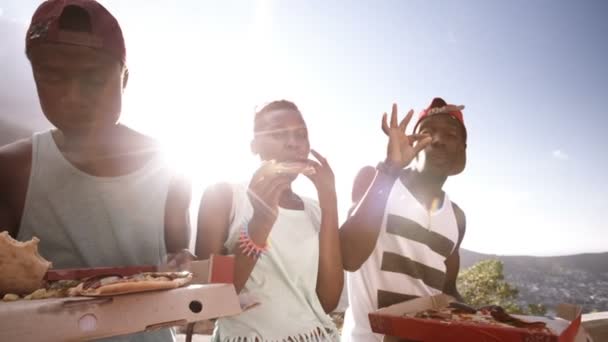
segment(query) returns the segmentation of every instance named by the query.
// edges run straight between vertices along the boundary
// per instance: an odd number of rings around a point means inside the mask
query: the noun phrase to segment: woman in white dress
[[[214,340],[223,342],[304,341],[331,341],[340,339],[335,326],[327,314],[335,309],[339,301],[344,281],[339,241],[337,206],[334,175],[326,160],[319,154],[310,148],[307,126],[297,106],[289,101],[282,100],[269,103],[255,114],[254,137],[250,147],[263,163],[254,173],[248,185],[220,183],[212,186],[204,193],[199,211],[196,253],[202,260],[213,254],[234,254],[236,259],[235,272],[235,286],[240,295],[260,304],[237,316],[218,319],[214,333]],[[318,194],[318,201],[294,194],[290,184],[302,173],[313,182]],[[309,159],[311,153],[316,160]]]

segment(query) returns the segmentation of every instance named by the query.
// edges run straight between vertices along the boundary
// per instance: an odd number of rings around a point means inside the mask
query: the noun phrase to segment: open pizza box
[[[440,342],[457,341],[502,342],[522,342],[526,341],[543,342],[574,342],[581,322],[581,308],[574,305],[562,304],[558,307],[557,318],[515,315],[515,317],[528,321],[544,321],[552,333],[533,331],[521,328],[511,327],[495,326],[469,321],[452,321],[448,322],[440,320],[409,317],[404,315],[431,309],[439,309],[447,306],[453,299],[449,296],[441,294],[435,296],[419,298],[380,309],[368,315],[371,327],[373,332],[393,337],[385,339],[396,341],[403,339],[410,341]]]
[[[31,300],[22,300],[11,302],[0,302],[0,341],[80,341],[127,334],[186,324],[193,322],[238,314],[242,311],[237,294],[232,283],[234,267],[234,258],[225,256],[212,256],[209,260],[192,262],[190,270],[193,274],[193,281],[187,286],[169,290],[153,291],[105,297],[77,297]]]

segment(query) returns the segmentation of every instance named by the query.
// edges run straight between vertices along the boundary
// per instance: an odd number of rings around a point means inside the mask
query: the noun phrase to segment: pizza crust
[[[150,291],[172,289],[180,287],[190,282],[192,278],[191,273],[187,277],[170,280],[152,280],[130,281],[117,282],[113,284],[103,285],[97,288],[83,289],[83,282],[69,291],[71,296],[77,295],[84,296],[110,296]]]
[[[9,235],[7,231],[0,232],[0,274],[3,274],[0,278],[0,293],[24,294],[28,294],[42,287],[43,287],[44,277],[52,263],[40,256],[38,252],[38,247],[39,239],[35,237],[26,242],[20,242],[15,240]]]
[[[18,295],[9,293],[4,295],[2,300],[6,302],[12,301],[16,301],[22,298]]]

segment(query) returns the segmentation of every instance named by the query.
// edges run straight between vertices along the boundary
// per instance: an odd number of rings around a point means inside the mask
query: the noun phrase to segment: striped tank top
[[[409,191],[402,179],[397,179],[391,189],[375,249],[357,272],[347,273],[348,296],[350,305],[346,313],[342,341],[381,341],[382,336],[371,331],[368,319],[368,314],[380,308],[419,297],[442,293],[446,272],[445,260],[455,250],[459,237],[459,230],[452,204],[446,194],[441,206],[432,212],[425,208]]]

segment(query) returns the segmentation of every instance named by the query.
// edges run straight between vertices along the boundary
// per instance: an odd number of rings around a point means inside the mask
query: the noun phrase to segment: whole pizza
[[[501,306],[488,306],[477,309],[473,308],[461,303],[453,302],[446,307],[437,309],[431,309],[413,313],[408,313],[404,315],[406,317],[436,320],[446,322],[455,322],[462,323],[466,322],[478,324],[514,328],[522,328],[538,332],[552,333],[547,327],[546,323],[538,321],[532,322],[522,320],[509,314]]]

